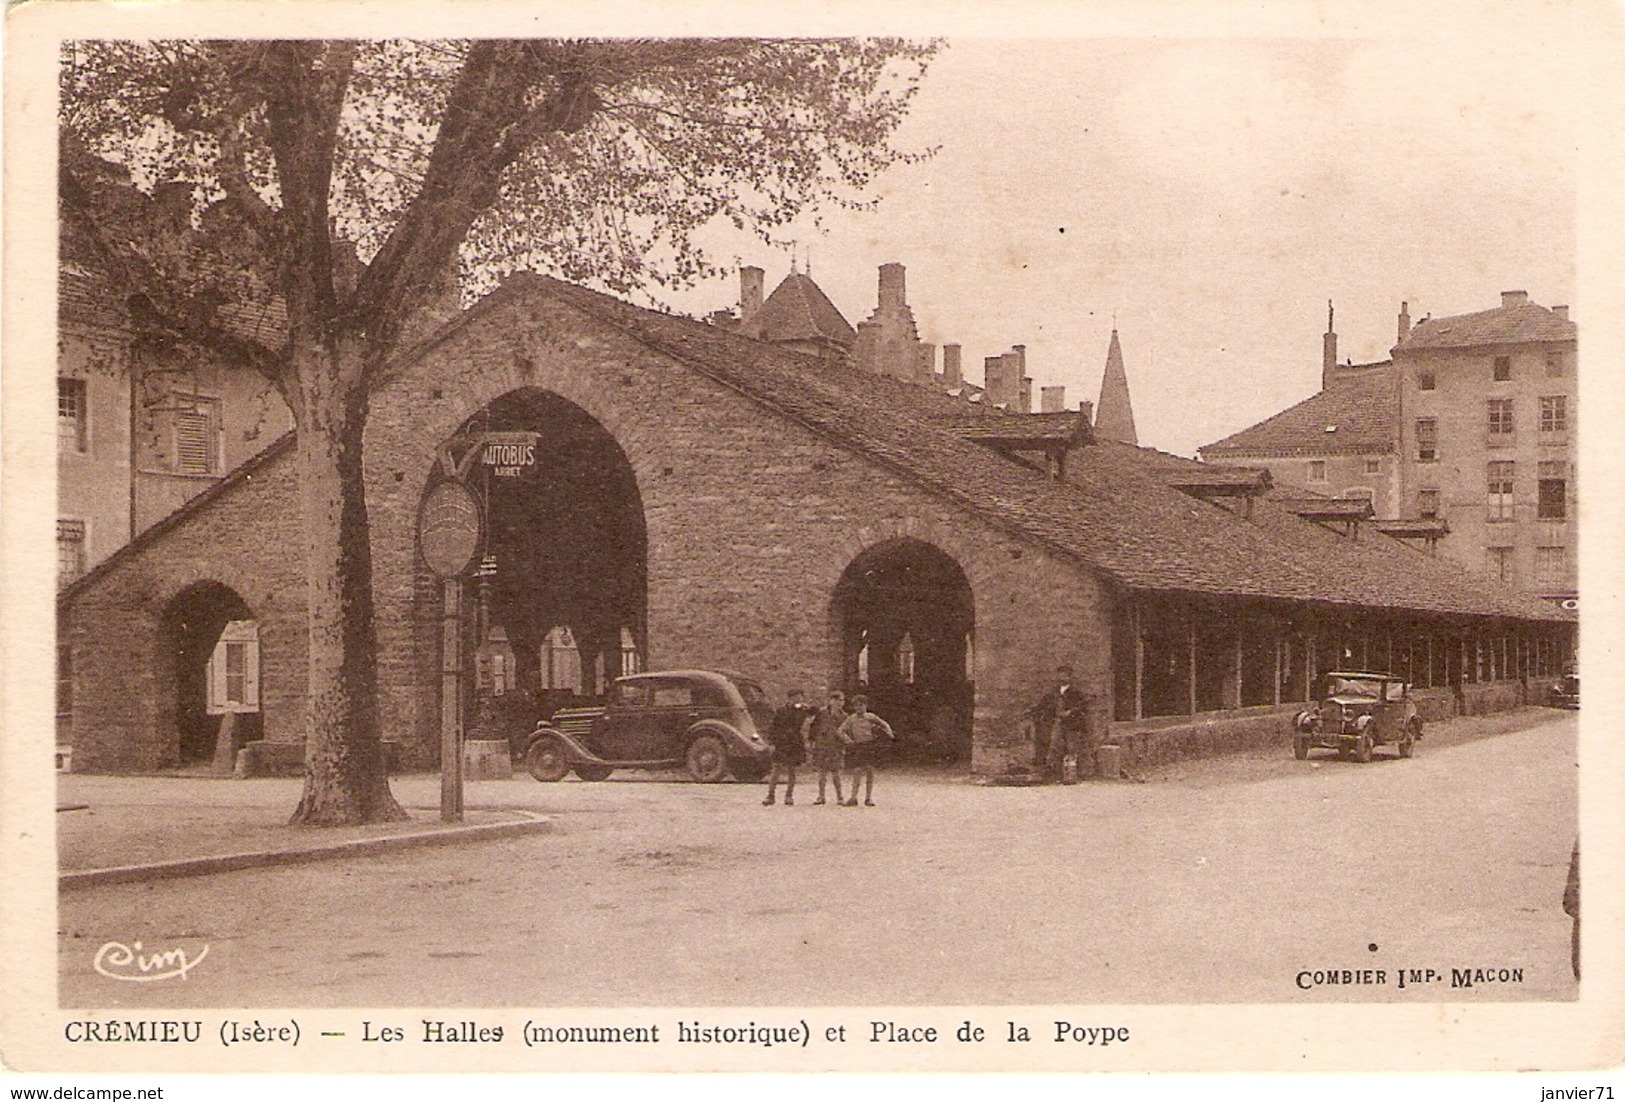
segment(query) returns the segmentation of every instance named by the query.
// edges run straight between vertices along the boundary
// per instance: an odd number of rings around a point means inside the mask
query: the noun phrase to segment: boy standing
[[[849,763],[852,767],[851,794],[844,806],[857,806],[860,777],[866,781],[865,806],[875,806],[872,799],[875,761],[883,755],[896,737],[887,722],[867,710],[867,698],[856,694],[853,698],[854,711],[843,722],[838,730],[838,736],[846,750]],[[837,784],[837,800],[841,796]]]
[[[782,772],[787,774],[784,806],[793,806],[793,795],[796,778],[796,767],[805,761],[805,742],[808,727],[814,717],[814,710],[805,703],[801,689],[789,689],[785,705],[775,712],[767,737],[772,746],[772,761],[769,786],[763,806],[773,806],[776,801],[776,788]]]
[[[825,803],[826,780],[833,773],[837,806],[842,803],[841,771],[844,766],[844,745],[838,732],[846,717],[844,692],[832,689],[825,704],[813,717],[809,741],[814,765],[818,770],[818,795],[813,804],[820,805]]]

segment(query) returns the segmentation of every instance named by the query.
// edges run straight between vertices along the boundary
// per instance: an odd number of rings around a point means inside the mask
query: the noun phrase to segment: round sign
[[[436,575],[443,579],[459,576],[467,569],[480,544],[482,529],[480,505],[468,489],[455,480],[438,483],[425,497],[419,513],[418,542],[425,562]]]

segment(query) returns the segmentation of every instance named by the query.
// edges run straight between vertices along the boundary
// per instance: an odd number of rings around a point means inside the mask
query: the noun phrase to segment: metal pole
[[[461,822],[463,818],[462,709],[461,582],[454,577],[443,580],[441,723],[441,819],[445,822]]]

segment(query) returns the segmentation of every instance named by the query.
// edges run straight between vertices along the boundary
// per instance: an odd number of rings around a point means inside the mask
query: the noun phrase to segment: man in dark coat
[[[1078,757],[1088,750],[1089,717],[1086,696],[1076,684],[1071,666],[1063,665],[1057,668],[1056,683],[1031,710],[1035,725],[1035,764],[1045,768],[1051,775],[1060,776],[1065,757]]]
[[[767,736],[772,748],[772,762],[768,792],[763,802],[764,806],[773,806],[776,801],[776,788],[782,774],[786,775],[785,806],[793,806],[793,794],[796,777],[796,767],[805,760],[805,742],[808,725],[816,712],[804,702],[802,690],[789,689],[785,705],[775,712]]]

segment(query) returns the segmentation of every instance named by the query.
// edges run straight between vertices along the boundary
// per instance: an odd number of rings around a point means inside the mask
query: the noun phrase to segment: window
[[[65,586],[83,574],[86,567],[85,549],[86,526],[83,520],[59,519],[57,525],[58,587]]]
[[[1567,396],[1563,395],[1540,397],[1540,412],[1539,431],[1543,433],[1566,433],[1568,428],[1567,415]]]
[[[1432,391],[1436,389],[1436,373],[1432,370],[1423,370],[1418,372],[1417,377],[1417,381],[1418,389],[1422,391]]]
[[[1503,546],[1487,547],[1488,569],[1491,576],[1503,581],[1511,581],[1513,576],[1513,548]]]
[[[183,396],[183,407],[175,414],[175,471],[184,474],[211,475],[220,473],[221,468],[219,443],[220,427],[219,403],[217,399],[195,396]]]
[[[1494,358],[1492,376],[1494,381],[1507,381],[1511,379],[1512,365],[1510,356],[1498,356]]]
[[[570,628],[564,625],[555,625],[547,633],[540,648],[539,661],[542,689],[547,690],[567,690],[575,694],[581,690],[583,681],[580,653]]]
[[[1514,432],[1513,409],[1513,399],[1490,399],[1488,405],[1488,430],[1491,435],[1510,435]]]
[[[1367,458],[1364,462],[1364,470],[1366,474],[1379,474],[1381,470],[1381,460],[1376,458]]]
[[[1555,378],[1563,376],[1565,372],[1564,353],[1560,351],[1548,351],[1545,358],[1546,376]]]
[[[1541,461],[1538,470],[1538,491],[1537,518],[1545,520],[1566,520],[1567,480],[1567,465],[1561,461]]]
[[[1492,521],[1510,521],[1513,517],[1513,495],[1514,463],[1506,461],[1496,461],[1488,464],[1488,509],[1487,520]]]
[[[1439,515],[1439,489],[1424,489],[1417,492],[1417,508],[1418,516],[1423,519],[1437,519]]]
[[[657,682],[654,686],[651,704],[655,707],[688,707],[695,703],[692,685],[680,682]]]
[[[206,666],[206,713],[212,715],[231,713],[253,713],[259,711],[259,647],[257,623],[251,620],[229,621],[223,629]]]
[[[903,684],[913,684],[915,680],[915,647],[910,633],[905,633],[898,645],[896,656],[897,680]]]
[[[1567,562],[1566,548],[1561,546],[1543,546],[1536,548],[1536,583],[1542,586],[1558,586],[1563,584],[1566,576]]]
[[[1418,419],[1415,424],[1417,455],[1417,462],[1435,462],[1438,458],[1437,422],[1433,419]]]
[[[1327,478],[1325,461],[1321,460],[1314,460],[1309,462],[1308,467],[1308,473],[1307,477],[1309,482],[1325,482]]]
[[[81,379],[58,377],[58,423],[59,449],[82,453],[87,449],[87,401],[85,381]]]

